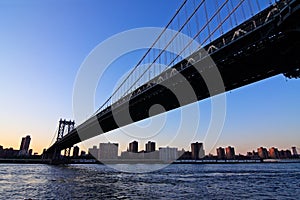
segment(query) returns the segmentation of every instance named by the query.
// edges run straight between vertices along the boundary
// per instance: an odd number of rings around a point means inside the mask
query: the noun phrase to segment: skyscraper
[[[292,147],[292,150],[293,156],[297,156],[298,155],[296,147]]]
[[[290,150],[283,150],[279,151],[279,158],[282,159],[288,159],[292,157],[292,154]]]
[[[33,156],[32,155],[33,150],[31,149],[29,149],[28,154],[29,156]]]
[[[132,141],[134,142],[129,143],[129,150],[127,151],[137,153],[138,151],[138,142],[136,141]]]
[[[26,154],[28,152],[30,144],[31,139],[29,135],[26,135],[28,136],[22,138],[21,144],[20,147],[20,151],[21,151]]]
[[[224,148],[220,147],[218,148],[217,149],[217,155],[218,159],[225,159],[225,152]]]
[[[228,148],[227,146],[225,150],[226,152],[226,159],[234,159],[235,157],[235,152],[234,147],[228,146]]]
[[[22,137],[21,143],[20,146],[20,150],[19,148],[20,151],[24,149],[23,148],[25,141],[25,137]]]
[[[99,148],[98,150],[97,146],[93,146],[93,148],[89,148],[88,151],[88,153],[94,157],[96,159],[98,159]]]
[[[277,148],[273,147],[269,149],[269,157],[274,159],[278,159],[279,157],[279,152]]]
[[[76,145],[73,149],[73,157],[78,157],[79,155],[79,147],[77,146]]]
[[[178,150],[177,148],[165,147],[160,147],[159,150],[159,158],[161,161],[168,162],[172,162],[176,160],[177,160],[178,156]]]
[[[191,145],[192,155],[192,159],[200,159],[204,157],[205,155],[203,147],[203,143],[201,143],[195,142],[197,143],[192,143]]]
[[[117,159],[118,157],[118,148],[119,144],[117,143],[100,143],[99,146],[99,159],[103,160],[104,159]]]
[[[82,157],[86,156],[86,152],[82,150],[80,154],[81,158]]]
[[[149,142],[145,144],[145,148],[146,152],[151,152],[155,151],[155,142],[147,141]]]
[[[258,156],[262,159],[267,159],[268,157],[268,152],[266,148],[261,147],[257,149]]]

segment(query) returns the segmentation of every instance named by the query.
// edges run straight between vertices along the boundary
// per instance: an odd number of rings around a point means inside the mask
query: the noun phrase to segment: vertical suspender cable
[[[235,21],[235,25],[238,25],[237,18],[235,13],[234,11],[233,16]],[[232,8],[231,9],[235,8],[234,7],[232,1],[230,1],[231,6]]]
[[[179,35],[178,42],[178,46],[180,49],[183,45],[181,44],[183,43],[182,39],[182,35]],[[179,31],[180,25],[180,17],[177,17],[177,21],[178,29]]]
[[[233,24],[231,16],[230,15],[229,22],[230,20],[230,25],[231,27],[229,28],[233,28]],[[227,10],[227,12],[230,13],[230,9],[228,3],[226,4]]]
[[[206,1],[204,1],[204,10],[205,12],[206,22],[208,22],[208,13],[207,10]],[[210,34],[210,27],[209,23],[208,23],[207,27],[208,33],[209,36]]]
[[[161,63],[162,65],[161,59],[162,59],[160,55],[159,59],[158,68],[158,74],[160,74],[161,68]],[[161,45],[160,47],[161,42],[159,41],[158,45],[159,49],[159,54],[161,51]],[[155,77],[155,74],[154,75]]]
[[[189,37],[193,37],[192,36],[189,23],[186,25],[187,34]],[[185,8],[185,16],[187,20],[188,18],[187,5]],[[191,51],[191,49],[189,48],[190,53]]]
[[[221,21],[221,15],[219,11],[217,18],[218,23],[222,22]],[[219,6],[218,1],[219,0],[215,0],[216,9],[218,9]],[[222,25],[219,30],[220,30],[220,34],[222,35],[223,34],[223,30]]]
[[[246,16],[244,8],[244,4],[242,4],[241,7],[241,12],[244,19],[245,20],[246,20]]]
[[[196,13],[195,15],[196,27],[197,32],[200,28],[199,24],[198,13]],[[196,0],[193,0],[193,5],[195,9],[196,7]],[[198,37],[198,42],[201,43],[201,39],[202,38]],[[183,44],[182,47],[184,46]]]
[[[259,0],[256,0],[256,3],[259,11],[261,11],[261,6],[260,8]]]
[[[251,1],[253,0],[247,0],[249,8],[250,8],[251,15],[253,16],[254,15],[253,11],[253,7]]]

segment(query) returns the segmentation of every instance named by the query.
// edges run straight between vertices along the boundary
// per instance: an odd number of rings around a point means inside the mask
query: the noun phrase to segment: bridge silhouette
[[[76,127],[73,121],[60,120],[57,141],[44,152],[44,157],[53,161],[60,159],[61,151],[65,149],[65,155],[69,155],[71,147],[75,144],[118,128],[185,105],[271,77],[282,73],[288,78],[300,78],[300,58],[298,49],[300,45],[300,1],[292,0],[266,1],[264,5],[263,1],[243,0],[239,1],[229,0],[217,1],[214,9],[206,4],[206,0],[196,1],[189,1],[185,0],[161,33],[130,73],[97,111],[88,119]],[[191,49],[192,41],[182,45],[174,44],[179,34],[175,34],[168,38],[165,47],[155,50],[154,45],[164,39],[165,31],[170,28],[177,29],[178,33],[184,33],[193,39],[198,41],[203,48]],[[175,55],[166,50],[171,45],[176,46],[179,55]],[[145,68],[138,67],[150,58],[153,58],[150,64]],[[165,109],[156,109],[149,115],[150,109],[157,104],[161,105]],[[205,20],[199,18],[199,13],[205,16]],[[165,68],[155,64],[164,63]],[[220,75],[222,82],[216,81]],[[183,98],[178,98],[178,91]],[[189,55],[182,58],[185,54]]]

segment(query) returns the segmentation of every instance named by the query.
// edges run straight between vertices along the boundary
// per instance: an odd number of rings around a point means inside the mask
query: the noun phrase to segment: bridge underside
[[[295,76],[299,75],[300,60],[300,26],[299,21],[300,17],[299,4],[293,15],[289,15],[284,19],[275,19],[266,25],[259,28],[250,34],[246,34],[241,37],[230,44],[210,54],[210,58],[205,58],[198,61],[202,50],[196,52],[188,58],[177,64],[165,73],[171,73],[171,69],[176,69],[179,73],[159,83],[137,95],[131,95],[129,103],[125,103],[115,108],[104,113],[101,113],[85,122],[48,149],[48,153],[54,152],[55,149],[66,149],[82,141],[132,123],[131,119],[136,122],[148,118],[150,108],[155,104],[162,105],[166,111],[167,111],[228,91],[283,73],[291,76]],[[224,87],[220,87],[220,84],[214,84],[214,80],[210,80],[209,89],[204,77],[213,77],[217,68],[223,80]],[[191,66],[187,67],[182,70],[182,65],[187,65],[192,57],[195,62]],[[185,82],[192,87],[193,94],[185,90]],[[180,99],[173,93],[180,90],[180,94],[186,98]],[[154,115],[165,111],[157,110]],[[211,64],[210,59],[214,60],[215,66]],[[100,124],[102,130],[98,129]],[[132,118],[128,118],[129,113]],[[79,136],[77,131],[81,132]]]

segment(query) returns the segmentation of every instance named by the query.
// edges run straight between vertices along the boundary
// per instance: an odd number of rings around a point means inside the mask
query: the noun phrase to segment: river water
[[[161,170],[148,173],[136,174],[117,171],[104,165],[77,165],[61,166],[18,164],[0,164],[0,199],[50,199],[246,199],[300,199],[300,163],[295,163],[287,164],[282,164],[185,164],[171,165]],[[144,165],[145,168],[151,168],[151,165]],[[125,168],[132,166],[124,165]]]

